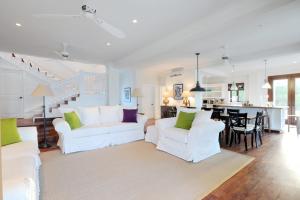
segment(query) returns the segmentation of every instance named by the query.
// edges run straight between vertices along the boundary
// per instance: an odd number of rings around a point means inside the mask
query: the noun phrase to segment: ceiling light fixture
[[[265,74],[264,85],[261,87],[264,89],[271,89],[272,88],[269,82],[268,83],[267,74],[267,69],[266,71],[267,65],[267,60],[264,60],[265,64]]]
[[[14,24],[19,27],[23,26],[19,23]]]
[[[133,19],[132,22],[133,24],[137,24],[138,22],[138,20],[137,19]]]
[[[199,68],[198,64],[199,66],[198,60],[200,53],[196,53],[195,55],[197,56],[197,78],[196,86],[189,91],[192,92],[204,92],[205,90],[205,88],[203,88],[200,86],[199,79],[199,71],[198,67]]]
[[[296,62],[298,61],[293,61],[294,64],[298,63]]]
[[[111,46],[111,44],[112,43],[108,42],[107,41],[106,46]]]
[[[237,91],[238,90],[237,83],[236,85],[235,81],[233,81],[231,86],[230,89],[232,91]],[[234,75],[235,69],[235,65],[232,65],[232,72]],[[232,77],[234,76],[233,74]]]

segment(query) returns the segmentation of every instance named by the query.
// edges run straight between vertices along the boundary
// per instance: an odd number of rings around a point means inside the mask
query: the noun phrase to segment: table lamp
[[[133,90],[132,97],[136,97],[137,101],[137,110],[139,106],[138,99],[140,97],[142,97],[142,94],[140,89],[138,88],[136,88]]]
[[[192,94],[188,91],[183,91],[182,95],[181,95],[183,98],[183,105],[184,103],[185,107],[189,107],[190,105],[190,100],[188,99],[191,95]]]

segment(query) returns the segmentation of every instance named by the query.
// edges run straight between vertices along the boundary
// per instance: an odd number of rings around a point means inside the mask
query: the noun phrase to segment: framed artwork
[[[181,100],[184,98],[181,96],[183,92],[183,84],[174,84],[173,87],[173,95],[175,100]]]
[[[124,87],[124,102],[130,103],[131,101],[131,88],[130,87],[126,87],[125,89]]]

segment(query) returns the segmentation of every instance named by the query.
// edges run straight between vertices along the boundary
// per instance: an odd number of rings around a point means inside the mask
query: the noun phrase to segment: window
[[[245,94],[244,87],[244,83],[236,83],[238,90],[233,90],[232,92],[231,87],[232,84],[228,84],[228,89],[230,98],[230,102],[244,102],[245,100]]]

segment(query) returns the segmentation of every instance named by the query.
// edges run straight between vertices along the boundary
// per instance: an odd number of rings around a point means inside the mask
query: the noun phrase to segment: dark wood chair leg
[[[260,130],[259,132],[259,136],[260,144],[262,145],[263,144],[262,141],[262,134]]]
[[[231,147],[233,143],[234,138],[234,134],[232,130],[229,131],[230,135],[229,133],[230,137],[230,142],[229,146]]]
[[[258,148],[258,144],[257,140],[258,140],[257,136],[258,132],[256,131],[254,132],[255,136],[255,142],[256,148]]]
[[[253,142],[254,138],[254,133],[251,133],[251,146],[253,149],[254,144],[253,146],[254,140]]]
[[[247,142],[247,135],[245,133],[244,137],[245,149],[247,151],[248,151]]]

